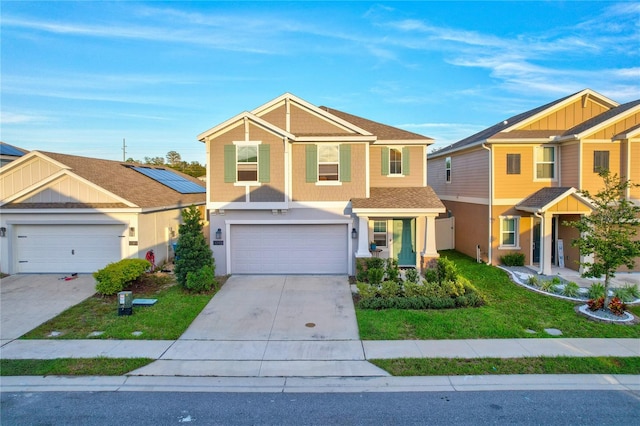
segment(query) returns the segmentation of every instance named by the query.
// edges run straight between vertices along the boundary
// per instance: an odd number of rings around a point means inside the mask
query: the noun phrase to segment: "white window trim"
[[[384,246],[380,245],[379,247],[386,249],[387,249],[389,245],[388,242],[388,234],[389,230],[388,221],[386,220],[375,219],[371,219],[372,223],[372,235],[374,242],[375,240],[375,235],[378,234],[382,234],[383,232],[381,231],[375,231],[375,222],[383,222],[385,225],[385,231],[384,231],[385,236],[384,238],[385,244]]]
[[[319,145],[318,143],[317,148],[317,176],[316,186],[340,186],[342,185],[340,173],[340,144],[325,144]],[[320,164],[337,164],[338,168],[337,169],[338,179],[334,181],[320,181]],[[321,147],[331,147],[337,147],[338,153],[338,161],[334,163],[335,162],[320,162],[320,151]]]
[[[256,146],[256,147],[262,143],[261,141],[233,141],[233,145],[237,146],[236,147],[236,181],[233,186],[243,187],[252,186],[261,186],[261,181],[260,183],[258,179],[259,175],[259,149],[257,149],[256,156],[258,161],[256,163],[256,181],[238,181],[237,178],[238,163],[237,150],[238,147],[247,146]]]
[[[507,215],[509,216],[499,216],[500,223],[499,244],[498,250],[517,250],[521,249],[520,244],[520,235],[519,237],[521,217],[517,216]],[[514,245],[503,245],[503,233],[505,232],[503,228],[503,220],[510,219],[515,220],[514,227]]]
[[[404,177],[403,160],[404,162],[403,151],[404,146],[392,146],[394,147],[389,147],[389,160],[388,167],[389,172],[387,176],[390,177]],[[394,149],[400,152],[400,165],[401,173],[395,173],[391,172],[392,169],[391,164],[392,160],[391,159],[391,153]]]
[[[550,146],[542,145],[534,148],[533,165],[533,180],[539,182],[554,182],[558,180],[558,150],[556,146]],[[537,157],[538,151],[544,148],[552,148],[554,152],[553,171],[553,178],[539,178],[537,175],[537,164],[550,164],[547,162],[538,162]]]
[[[452,181],[451,176],[452,178],[452,158],[450,157],[446,157],[445,160],[445,183],[451,183]],[[447,178],[447,171],[449,172]],[[448,162],[448,166],[447,168],[447,164]]]

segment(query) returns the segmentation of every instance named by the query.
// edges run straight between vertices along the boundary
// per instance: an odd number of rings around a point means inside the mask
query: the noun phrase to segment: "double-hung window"
[[[601,171],[609,171],[609,151],[594,151],[594,163],[593,172],[598,173]]]
[[[387,220],[374,220],[373,227],[373,239],[376,244],[376,246],[381,247],[387,247]]]
[[[339,181],[339,145],[318,145],[318,181]]]
[[[389,151],[389,174],[394,175],[402,175],[402,150],[397,148],[391,148]]]
[[[501,217],[500,226],[501,224],[500,246],[503,247],[515,248],[519,246],[519,217]]]
[[[237,148],[237,163],[236,167],[237,171],[237,182],[254,182],[258,181],[258,145],[240,145],[235,148]]]
[[[536,175],[536,179],[555,179],[556,159],[556,154],[555,147],[543,147],[545,146],[536,148],[535,167]]]
[[[445,179],[447,183],[451,182],[451,157],[446,157],[445,162]]]
[[[520,174],[521,172],[521,158],[520,154],[507,154],[507,174]]]

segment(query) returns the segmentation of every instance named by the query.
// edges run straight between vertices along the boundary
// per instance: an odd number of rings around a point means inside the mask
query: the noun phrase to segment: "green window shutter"
[[[236,182],[236,147],[233,145],[224,145],[224,183],[231,183]]]
[[[306,166],[306,182],[311,183],[317,182],[317,175],[318,171],[317,160],[317,146],[312,144],[305,146]]]
[[[345,144],[341,144],[339,149],[340,155],[339,159],[340,165],[340,182],[351,182],[351,145]]]
[[[259,176],[258,180],[262,183],[266,183],[270,182],[270,145],[266,144],[260,144],[258,147],[258,162]]]
[[[384,177],[385,176],[389,175],[389,148],[387,147],[382,147],[381,150],[381,173]]]
[[[406,176],[410,175],[410,148],[408,147],[403,147],[402,150],[402,173],[405,177]]]

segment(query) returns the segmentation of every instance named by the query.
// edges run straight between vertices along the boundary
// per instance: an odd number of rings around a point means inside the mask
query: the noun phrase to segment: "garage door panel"
[[[347,265],[348,229],[346,225],[333,224],[329,225],[231,225],[231,273],[298,274],[346,274],[348,270]]]
[[[109,263],[122,259],[122,250],[124,225],[21,225],[16,228],[16,241],[15,258],[17,262],[17,269],[19,273],[90,273],[102,268]]]

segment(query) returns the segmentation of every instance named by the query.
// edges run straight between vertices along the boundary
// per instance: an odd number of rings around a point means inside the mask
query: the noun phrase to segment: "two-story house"
[[[433,142],[430,138],[325,107],[318,107],[287,93],[249,112],[241,113],[199,135],[198,139],[206,144],[207,166],[207,208],[209,212],[212,248],[216,263],[216,274],[260,273],[265,274],[354,274],[355,258],[375,256],[397,258],[401,266],[420,268],[423,261],[437,257],[435,238],[435,218],[446,210],[427,182],[426,149]],[[376,241],[377,249],[372,252],[369,245]]]
[[[621,105],[589,89],[579,92],[512,117],[429,155],[428,160],[428,181],[456,220],[456,250],[496,265],[505,253],[520,252],[525,255],[526,264],[538,267],[539,272],[550,275],[552,266],[557,265],[579,270],[580,253],[570,243],[579,236],[575,228],[566,226],[565,222],[575,220],[591,211],[591,205],[577,190],[586,190],[595,194],[603,185],[598,173],[601,167],[635,183],[640,183],[640,100]],[[640,189],[634,187],[626,196],[635,203],[640,203]]]

